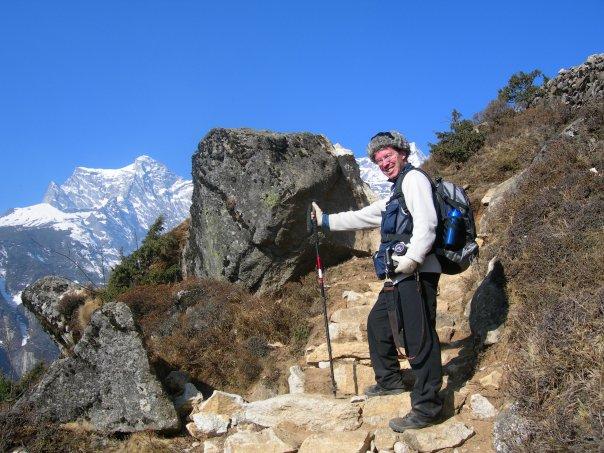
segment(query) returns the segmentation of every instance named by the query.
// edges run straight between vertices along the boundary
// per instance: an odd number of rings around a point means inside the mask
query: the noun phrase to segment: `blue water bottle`
[[[458,209],[454,208],[449,212],[447,219],[447,225],[445,239],[445,248],[453,249],[456,243],[462,220],[462,213]]]

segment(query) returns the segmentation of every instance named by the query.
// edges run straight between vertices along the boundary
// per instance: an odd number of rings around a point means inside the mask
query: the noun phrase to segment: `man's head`
[[[407,158],[410,152],[410,145],[403,135],[396,131],[380,132],[372,137],[367,147],[368,154],[371,160],[378,165],[381,171],[385,174],[388,179],[392,179],[396,177],[407,162]]]

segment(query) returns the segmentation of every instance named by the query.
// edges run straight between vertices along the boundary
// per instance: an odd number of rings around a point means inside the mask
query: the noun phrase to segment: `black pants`
[[[421,273],[420,277],[421,295],[414,276],[397,283],[394,293],[397,309],[398,326],[403,326],[404,332],[406,355],[415,357],[410,362],[415,378],[415,383],[411,393],[411,402],[414,411],[426,417],[433,417],[439,414],[443,404],[438,394],[442,384],[442,366],[439,340],[435,329],[436,319],[436,295],[440,273]],[[402,377],[391,327],[389,322],[387,301],[381,294],[368,316],[367,328],[370,356],[377,383],[386,388],[396,388],[403,387]]]

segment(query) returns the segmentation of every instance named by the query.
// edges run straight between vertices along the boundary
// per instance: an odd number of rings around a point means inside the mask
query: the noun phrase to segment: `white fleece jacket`
[[[410,171],[403,180],[402,191],[409,211],[413,219],[413,229],[406,256],[418,263],[420,272],[434,272],[438,273],[442,271],[439,261],[433,253],[429,254],[436,237],[437,217],[432,196],[432,189],[429,180],[420,171]],[[386,197],[373,203],[368,206],[356,211],[349,211],[328,215],[329,230],[340,231],[366,229],[380,227],[383,213],[386,208],[386,204],[390,197]],[[408,274],[402,274],[396,278],[397,282],[408,276]]]

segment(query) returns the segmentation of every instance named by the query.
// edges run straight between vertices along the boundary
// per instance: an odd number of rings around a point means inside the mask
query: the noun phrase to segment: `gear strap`
[[[408,356],[402,343],[400,337],[403,336],[402,329],[399,329],[396,308],[396,299],[395,295],[396,287],[389,281],[384,283],[382,290],[388,299],[387,311],[389,322],[397,352],[398,358],[407,360],[410,362],[415,359],[418,355]],[[415,275],[417,288],[422,306],[421,312],[423,317],[420,346],[418,349],[418,354],[423,350],[426,342],[426,325],[428,321],[426,317],[425,309],[422,297],[421,286],[419,276],[419,272],[415,271]]]

